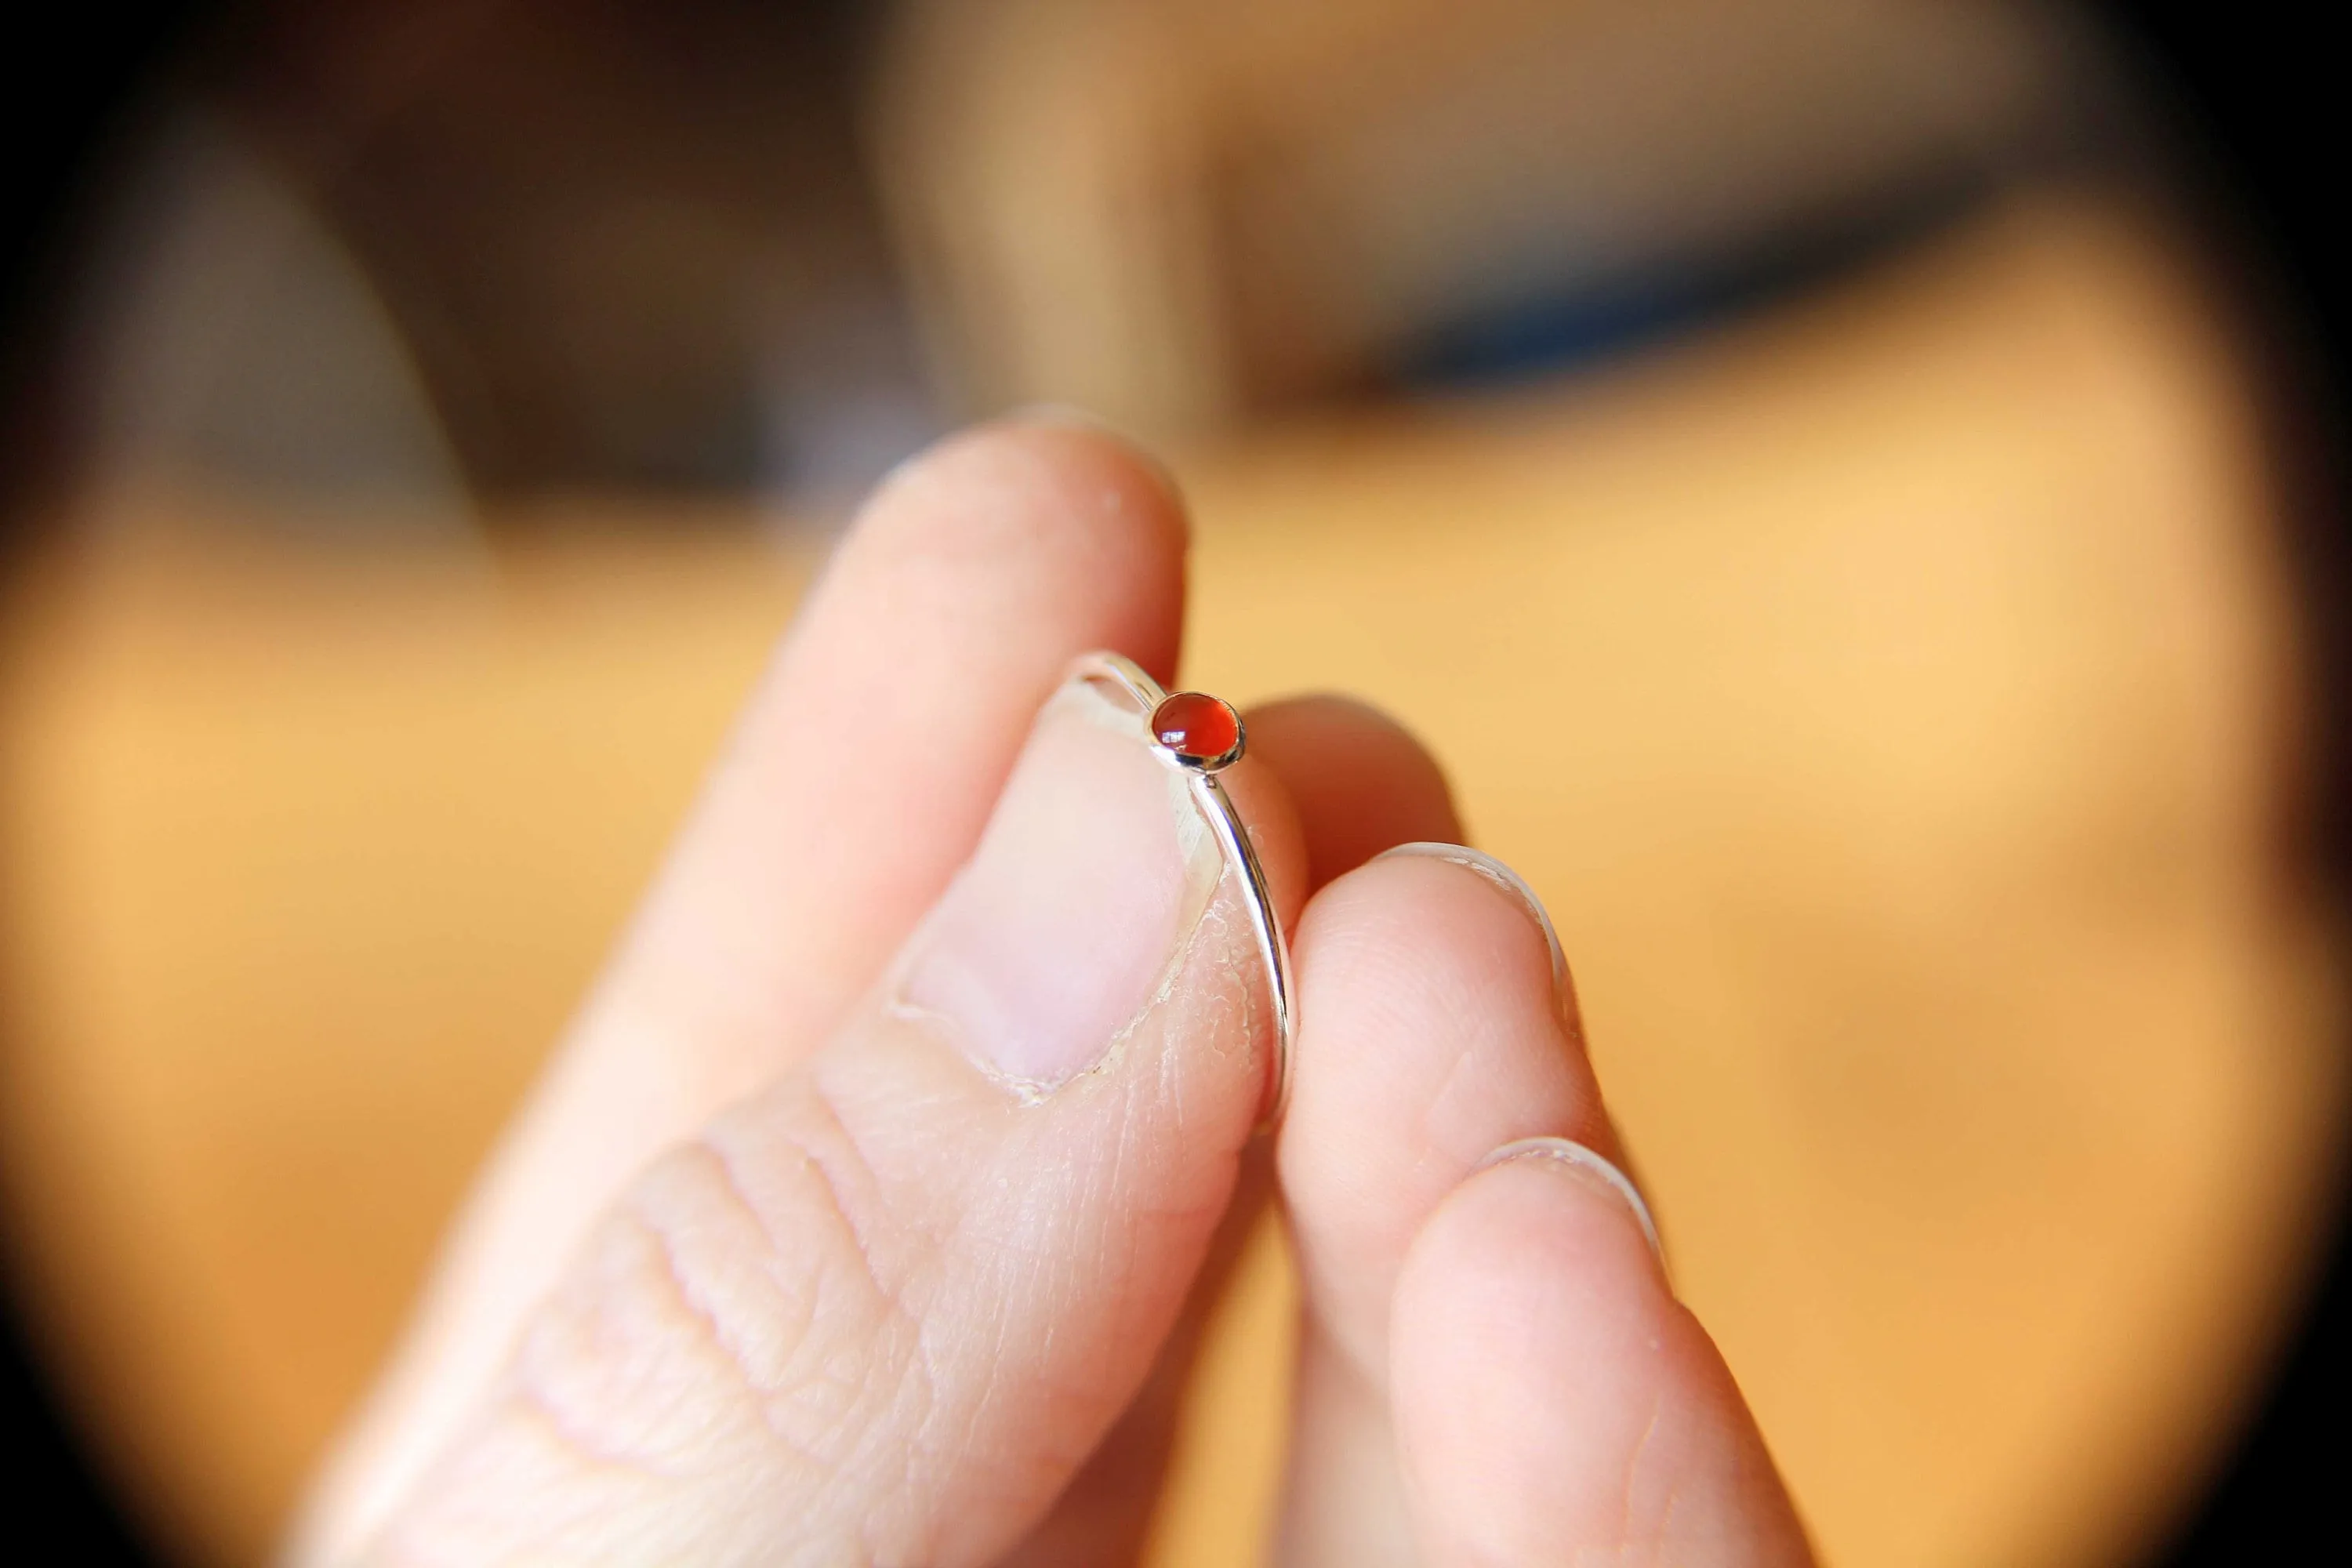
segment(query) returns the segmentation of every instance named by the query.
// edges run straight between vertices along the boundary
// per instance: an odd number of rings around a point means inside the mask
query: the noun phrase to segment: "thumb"
[[[460,1429],[373,1538],[375,1558],[974,1563],[998,1556],[1040,1518],[1146,1375],[1226,1205],[1261,1097],[1271,1036],[1265,984],[1239,869],[1230,868],[1181,778],[1150,753],[1141,713],[1104,687],[1074,681],[1047,702],[977,849],[856,1016],[801,1068],[722,1115],[638,1177],[597,1226]],[[1286,799],[1245,762],[1228,775],[1286,908],[1297,903],[1302,858]]]

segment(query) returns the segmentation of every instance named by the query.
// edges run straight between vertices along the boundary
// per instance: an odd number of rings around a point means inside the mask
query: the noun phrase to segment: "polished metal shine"
[[[1295,1026],[1293,973],[1286,942],[1263,868],[1241,816],[1217,774],[1243,756],[1246,747],[1246,730],[1240,730],[1231,750],[1208,759],[1187,756],[1152,738],[1152,751],[1167,764],[1184,775],[1195,802],[1230,866],[1239,868],[1247,908],[1265,961],[1270,988],[1275,1045],[1260,1125],[1268,1127],[1280,1118],[1287,1100]],[[1071,675],[1117,688],[1138,704],[1146,721],[1170,696],[1154,679],[1132,662],[1115,653],[1097,652],[1080,657]]]

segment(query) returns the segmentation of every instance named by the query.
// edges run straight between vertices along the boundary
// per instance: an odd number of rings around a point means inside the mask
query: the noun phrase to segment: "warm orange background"
[[[1237,698],[1336,686],[1388,704],[1446,757],[1473,830],[1546,895],[1572,960],[1601,1068],[1666,1227],[1677,1279],[1750,1394],[1830,1563],[1910,1565],[2113,1561],[2212,1452],[2300,1268],[2342,1101],[2325,921],[2282,858],[2297,709],[2292,624],[2241,378],[2160,241],[2112,213],[2049,201],[2000,214],[1921,258],[1720,339],[1578,383],[1275,432],[1178,458],[1199,516],[1188,680]],[[131,489],[90,501],[90,546],[16,583],[4,758],[7,1062],[0,1090],[11,1199],[42,1322],[108,1445],[176,1539],[223,1562],[260,1555],[307,1465],[381,1354],[470,1170],[582,992],[812,567],[815,546],[583,504],[490,547],[392,553],[269,543],[261,504]],[[1289,1284],[1269,1235],[1215,1342],[1153,1560],[1164,1567],[1248,1561],[1272,1498]]]

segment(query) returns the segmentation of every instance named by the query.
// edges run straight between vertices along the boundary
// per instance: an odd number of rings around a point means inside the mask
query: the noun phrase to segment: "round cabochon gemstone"
[[[1219,766],[1233,760],[1239,751],[1242,738],[1241,720],[1232,706],[1219,699],[1202,693],[1182,692],[1167,697],[1153,711],[1149,724],[1155,741],[1184,762]]]

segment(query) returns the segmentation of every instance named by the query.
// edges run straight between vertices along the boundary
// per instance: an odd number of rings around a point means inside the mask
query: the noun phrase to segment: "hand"
[[[1250,756],[1226,774],[1295,935],[1300,1023],[1290,1109],[1271,1146],[1252,1138],[1264,1079],[1264,974],[1236,887],[1134,718],[1059,675],[1082,650],[1118,648],[1168,681],[1176,667],[1185,538],[1178,501],[1150,465],[1096,432],[1034,421],[966,436],[908,466],[871,500],[789,636],[641,915],[458,1226],[409,1342],[324,1479],[296,1540],[298,1560],[1093,1564],[1131,1560],[1141,1539],[1213,1261],[1276,1184],[1296,1238],[1307,1304],[1278,1560],[1286,1563],[1801,1563],[1804,1540],[1752,1421],[1711,1341],[1670,1293],[1581,1044],[1566,969],[1540,910],[1506,870],[1465,849],[1437,769],[1401,729],[1355,703],[1312,698],[1250,714]]]

